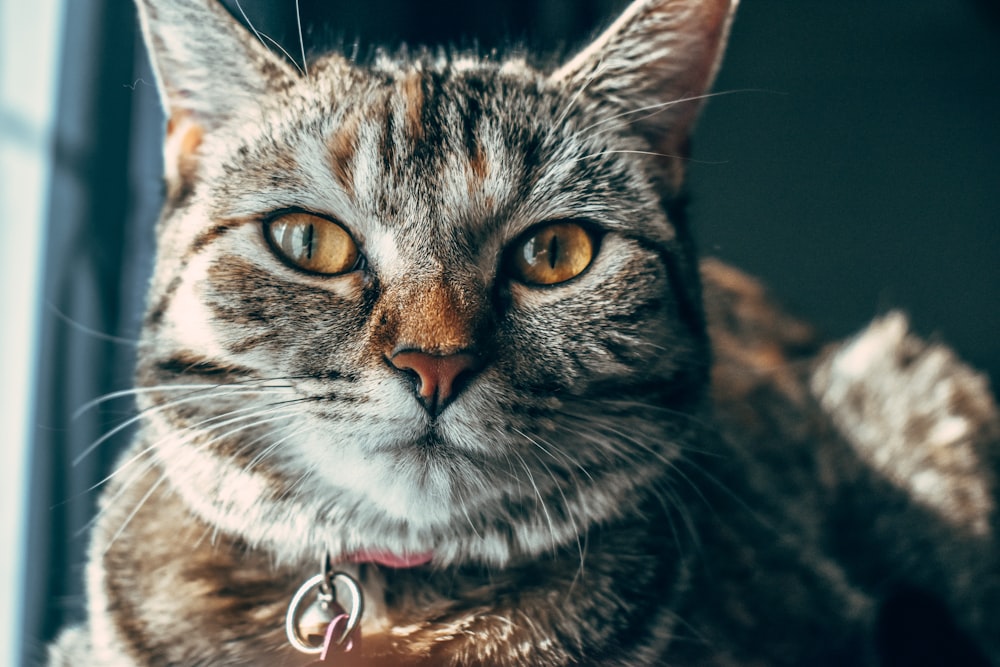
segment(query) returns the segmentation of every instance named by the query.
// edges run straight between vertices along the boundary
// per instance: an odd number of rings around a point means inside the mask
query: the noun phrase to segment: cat
[[[825,345],[801,322],[777,308],[754,279],[714,260],[698,260],[684,209],[684,174],[691,132],[720,62],[737,0],[636,0],[592,43],[557,68],[537,69],[522,59],[481,59],[464,53],[377,57],[366,67],[334,53],[302,62],[279,55],[212,0],[137,0],[168,122],[164,154],[166,193],[136,375],[141,428],[102,495],[87,571],[89,617],[50,647],[50,666],[315,665],[315,661],[351,665],[896,665],[918,658],[953,664],[1000,664],[1000,558],[996,476],[1000,466],[1000,419],[987,382],[942,345],[921,342],[898,312],[885,315],[849,341]]]

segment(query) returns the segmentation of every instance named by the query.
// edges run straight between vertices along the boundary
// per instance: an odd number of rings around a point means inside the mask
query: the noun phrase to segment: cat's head
[[[168,197],[158,231],[159,248],[140,356],[141,406],[149,410],[144,436],[174,485],[195,510],[217,525],[290,558],[370,552],[431,553],[441,565],[469,559],[500,563],[574,541],[587,526],[628,511],[648,489],[667,483],[703,390],[707,362],[695,264],[685,228],[670,205],[680,188],[690,129],[716,70],[735,0],[638,0],[597,40],[556,71],[537,71],[523,62],[423,56],[405,61],[383,58],[364,68],[336,54],[298,65],[268,48],[211,0],[139,0],[140,16],[169,119],[165,153]]]

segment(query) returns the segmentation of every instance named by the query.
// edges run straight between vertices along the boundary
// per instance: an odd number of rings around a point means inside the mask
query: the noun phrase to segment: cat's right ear
[[[141,28],[154,70],[161,99],[168,118],[165,158],[168,189],[179,186],[192,178],[197,165],[196,156],[202,136],[223,124],[237,119],[248,110],[259,106],[260,100],[295,83],[297,75],[290,63],[271,52],[253,35],[236,21],[217,0],[137,0]]]

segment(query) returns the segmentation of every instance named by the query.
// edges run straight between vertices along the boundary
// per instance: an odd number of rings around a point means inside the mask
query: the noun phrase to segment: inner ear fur
[[[176,112],[168,118],[167,122],[164,149],[164,175],[168,199],[173,199],[179,196],[181,192],[193,184],[197,171],[197,151],[201,144],[204,134],[202,126],[196,122],[191,114],[183,112]]]

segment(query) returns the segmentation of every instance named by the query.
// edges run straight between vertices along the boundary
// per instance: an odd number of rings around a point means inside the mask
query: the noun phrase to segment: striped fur
[[[689,133],[718,65],[736,0],[638,0],[593,44],[554,72],[537,71],[519,60],[488,61],[460,55],[381,58],[365,69],[333,53],[298,68],[267,50],[211,0],[139,0],[140,15],[170,120],[165,153],[168,198],[158,229],[158,256],[140,350],[137,401],[143,415],[139,436],[103,497],[89,568],[90,615],[87,628],[70,632],[53,652],[52,665],[304,665],[282,638],[283,607],[326,552],[339,561],[359,552],[434,553],[430,566],[396,571],[375,565],[342,563],[366,589],[364,664],[487,665],[828,664],[874,661],[878,595],[862,579],[866,559],[838,558],[837,536],[810,522],[843,494],[887,493],[879,476],[852,468],[851,440],[820,419],[824,385],[809,395],[809,369],[816,349],[797,323],[786,328],[747,279],[710,265],[707,330],[697,266],[679,204]],[[357,270],[331,277],[301,272],[273,253],[264,233],[270,220],[292,210],[334,219],[349,232],[365,258]],[[598,247],[590,266],[565,283],[540,288],[518,280],[506,261],[524,234],[550,220],[584,223]],[[478,359],[454,400],[438,415],[423,408],[411,377],[389,360],[400,349],[435,355],[468,354]],[[958,509],[984,529],[975,539],[990,540],[996,522],[988,474],[981,494]],[[937,569],[909,568],[923,586],[952,563],[943,556]],[[973,621],[981,600],[958,617],[964,631],[982,634]],[[819,644],[804,645],[800,638],[821,628]],[[995,426],[995,409],[976,418]]]

